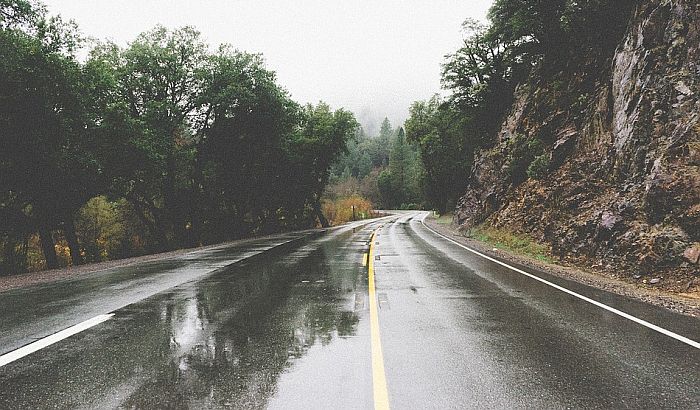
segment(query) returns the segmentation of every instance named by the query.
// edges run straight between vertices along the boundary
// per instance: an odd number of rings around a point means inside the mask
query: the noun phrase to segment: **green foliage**
[[[627,19],[636,2],[632,0],[593,0],[587,1],[565,0],[495,0],[489,14],[490,26],[468,19],[463,23],[464,35],[461,47],[447,56],[442,68],[442,86],[452,94],[444,101],[436,97],[429,101],[420,101],[413,104],[406,126],[408,139],[418,143],[425,170],[426,197],[430,205],[444,213],[464,191],[469,183],[471,166],[475,153],[496,143],[495,135],[506,111],[512,104],[515,86],[531,80],[533,73],[540,75],[576,70],[592,61],[605,61],[604,56],[611,54],[624,32]],[[519,183],[528,177],[539,178],[545,175],[549,168],[548,159],[539,140],[515,136],[508,145],[505,164],[513,183]],[[551,88],[558,93],[568,92],[568,84],[550,75],[545,79],[551,81]],[[584,102],[580,99],[570,104],[574,108]],[[592,67],[590,71],[595,72],[600,68]]]
[[[579,94],[577,98],[572,102],[570,111],[575,119],[579,119],[584,118],[587,108],[590,103],[590,96],[586,94]]]
[[[543,144],[539,139],[521,134],[515,134],[508,140],[507,147],[507,170],[514,184],[518,184],[526,179],[529,174],[529,170],[536,158],[540,158],[539,163],[535,166],[538,172],[545,172],[548,164],[543,164],[544,159],[548,162],[548,157],[543,152]],[[541,169],[544,165],[545,169]]]
[[[488,37],[496,39],[511,48],[520,59],[534,61],[544,56],[550,60],[564,66],[565,55],[585,55],[598,54],[615,47],[620,36],[624,33],[626,19],[637,2],[630,0],[496,0],[489,13],[492,24]]]
[[[474,150],[482,144],[480,133],[467,133],[468,123],[452,105],[443,102],[439,97],[435,96],[431,100],[415,102],[409,110],[409,119],[405,122],[407,138],[420,148],[420,156],[425,172],[424,180],[425,194],[429,204],[443,214],[456,200],[466,187],[470,170]]]
[[[351,176],[362,179],[369,175],[375,168],[383,168],[388,165],[391,142],[394,132],[389,121],[385,118],[382,124],[379,135],[375,136],[367,136],[362,128],[358,128],[356,133],[352,139],[348,144],[347,149],[336,162],[332,165],[332,177],[338,177],[347,171]]]
[[[308,105],[302,110],[300,126],[296,130],[287,144],[287,151],[291,157],[292,173],[287,174],[290,179],[286,185],[291,189],[291,198],[302,204],[302,199],[306,197],[306,203],[311,206],[322,225],[326,226],[328,223],[321,211],[321,197],[329,178],[331,165],[335,162],[346,149],[346,143],[355,133],[359,125],[352,114],[344,110],[332,111],[328,105],[321,103],[316,106]]]
[[[422,201],[422,193],[421,191],[423,174],[417,151],[406,139],[404,130],[400,127],[395,136],[391,142],[391,148],[388,166],[379,175],[378,185],[382,200],[382,204],[384,208],[400,209],[414,202],[416,208],[420,207],[416,204]]]
[[[452,225],[453,223],[453,214],[451,213],[447,213],[445,214],[439,215],[435,220],[436,223],[443,225]]]
[[[534,159],[529,165],[527,169],[527,175],[531,178],[536,179],[540,179],[547,175],[549,171],[550,163],[550,154],[541,154]]]
[[[27,31],[35,30],[40,20],[45,18],[46,11],[44,6],[37,1],[31,0],[0,0],[0,30],[19,29]]]
[[[368,199],[376,206],[387,209],[397,209],[408,203],[413,203],[417,209],[423,201],[422,185],[424,180],[424,173],[419,157],[417,146],[406,139],[403,128],[393,129],[386,117],[377,136],[368,136],[360,129],[346,151],[332,167],[331,182],[326,195],[332,198],[337,197],[341,191],[345,195],[358,194]]]
[[[463,109],[469,110],[486,104],[506,86],[512,71],[512,62],[508,53],[509,49],[495,37],[489,35],[488,26],[468,18],[463,24],[463,28],[465,35],[462,45],[456,52],[447,56],[442,68],[442,86],[452,92],[451,100]]]
[[[21,225],[4,225],[2,229],[10,242],[26,242],[25,238],[33,231],[40,231],[48,267],[57,267],[58,263],[50,231],[64,225],[72,226],[72,215],[94,191],[98,173],[94,158],[87,150],[87,114],[82,92],[83,80],[79,64],[71,54],[77,41],[77,35],[70,24],[61,24],[57,18],[47,19],[42,9],[31,9],[33,2],[5,2],[0,4],[3,16],[3,27],[0,31],[0,126],[3,130],[0,139],[2,158],[0,162],[0,212],[11,214]],[[71,240],[72,250],[77,252],[77,245]]]
[[[75,24],[46,16],[45,9],[31,0],[0,0],[0,153],[0,216],[9,223],[0,225],[0,269],[2,273],[20,272],[33,263],[34,247],[41,246],[47,267],[57,267],[61,260],[55,250],[69,249],[67,260],[74,264],[223,240],[252,233],[311,226],[326,222],[321,212],[320,197],[328,181],[331,165],[338,159],[358,126],[351,112],[332,109],[326,104],[302,107],[291,100],[259,55],[235,51],[224,45],[213,53],[197,31],[189,27],[173,30],[158,27],[142,34],[124,49],[110,43],[97,44],[84,64],[73,56],[83,42]],[[65,238],[66,246],[55,247],[55,238]]]
[[[84,257],[90,262],[107,260],[116,253],[119,249],[124,248],[127,240],[124,218],[120,213],[117,204],[109,202],[104,196],[99,196],[89,200],[78,212],[76,219],[76,232],[79,238],[84,245]]]
[[[416,142],[420,148],[420,153],[426,173],[426,197],[431,205],[442,213],[451,207],[467,187],[473,159],[475,152],[492,144],[488,137],[492,134],[500,123],[504,111],[511,103],[515,81],[522,76],[519,68],[523,64],[511,51],[508,44],[498,37],[491,35],[488,27],[469,18],[463,25],[465,35],[462,46],[454,53],[447,56],[442,70],[442,85],[453,93],[446,101],[436,96],[428,101],[415,102],[410,109],[406,129],[409,140]]]
[[[537,259],[546,262],[550,262],[550,251],[546,246],[541,244],[526,236],[512,232],[506,229],[485,224],[472,228],[467,232],[467,236],[489,244],[498,248]]]

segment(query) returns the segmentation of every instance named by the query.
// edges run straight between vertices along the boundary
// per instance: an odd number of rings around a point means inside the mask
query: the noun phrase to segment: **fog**
[[[325,101],[335,107],[344,107],[354,112],[369,133],[374,133],[382,119],[387,116],[395,126],[406,120],[409,105],[415,100],[428,98],[440,90],[439,73],[444,55],[457,49],[461,39],[460,24],[467,17],[484,20],[492,0],[400,1],[370,1],[366,0],[340,1],[301,0],[249,1],[214,0],[198,1],[174,0],[45,0],[50,12],[76,21],[85,35],[101,39],[110,39],[124,46],[139,33],[159,24],[172,28],[188,25],[196,27],[211,44],[228,43],[241,50],[263,53],[269,68],[276,72],[280,83],[301,103]]]

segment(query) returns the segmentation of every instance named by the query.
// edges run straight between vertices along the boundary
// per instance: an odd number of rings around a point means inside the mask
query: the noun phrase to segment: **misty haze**
[[[0,0],[0,408],[194,408],[371,409],[480,408],[700,408],[700,111],[700,4],[695,0],[580,0],[367,1]]]

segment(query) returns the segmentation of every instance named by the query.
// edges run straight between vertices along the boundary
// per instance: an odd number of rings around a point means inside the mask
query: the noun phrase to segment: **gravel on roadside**
[[[678,293],[666,292],[660,289],[628,282],[603,272],[586,271],[578,267],[562,266],[544,262],[498,249],[489,244],[466,237],[459,232],[454,225],[442,224],[438,223],[434,217],[431,216],[425,219],[425,223],[434,230],[478,251],[490,256],[540,270],[552,275],[571,280],[616,294],[629,297],[672,310],[679,313],[694,317],[700,317],[700,291],[695,290],[685,293]]]
[[[243,239],[205,246],[192,248],[187,248],[161,253],[88,264],[55,269],[49,270],[39,271],[7,276],[0,276],[0,292],[14,289],[23,288],[38,284],[57,281],[95,273],[109,269],[157,260],[170,258],[184,255],[191,252],[205,250],[235,244],[240,244],[260,239],[265,237],[252,237]]]

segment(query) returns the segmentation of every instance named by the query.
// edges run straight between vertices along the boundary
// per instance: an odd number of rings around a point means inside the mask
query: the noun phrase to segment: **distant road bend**
[[[402,212],[380,219],[356,222],[336,228],[282,234],[59,281],[0,293],[0,408],[389,408],[700,408],[700,320],[532,270],[487,257],[431,230],[423,221],[428,212]]]

